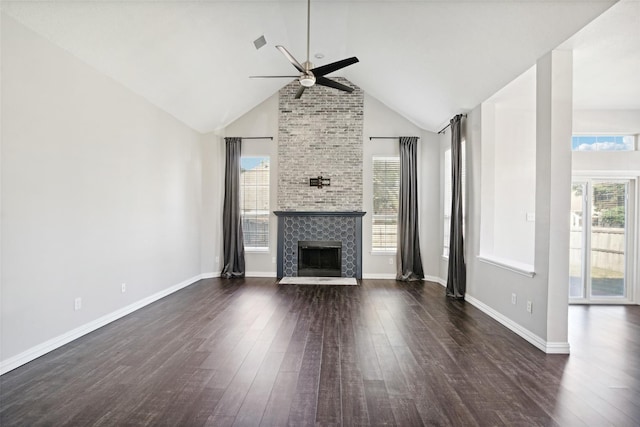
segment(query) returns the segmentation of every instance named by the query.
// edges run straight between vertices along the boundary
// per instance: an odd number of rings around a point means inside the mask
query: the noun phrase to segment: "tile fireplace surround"
[[[275,211],[274,214],[278,217],[277,258],[277,277],[296,277],[298,269],[298,241],[312,240],[317,241],[342,241],[342,262],[341,277],[350,277],[358,279],[362,279],[362,218],[366,212],[358,211]]]

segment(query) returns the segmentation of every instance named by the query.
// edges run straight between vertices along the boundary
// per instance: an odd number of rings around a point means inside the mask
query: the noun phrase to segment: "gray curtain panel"
[[[448,274],[446,292],[448,296],[456,298],[464,298],[466,290],[466,267],[464,257],[463,216],[462,184],[461,179],[461,127],[462,115],[458,115],[450,120],[451,136],[451,166],[452,176],[451,183],[452,187],[451,198],[452,203],[451,210],[450,233],[449,253]]]
[[[417,145],[418,137],[400,137],[400,177],[398,219],[397,258],[397,272],[396,279],[404,281],[421,280],[424,276],[420,252],[418,226],[418,217],[417,162]]]
[[[225,138],[226,151],[225,170],[225,192],[223,206],[223,269],[221,273],[221,277],[228,278],[240,278],[245,276],[245,266],[244,247],[240,207],[240,180],[241,138],[233,137]]]

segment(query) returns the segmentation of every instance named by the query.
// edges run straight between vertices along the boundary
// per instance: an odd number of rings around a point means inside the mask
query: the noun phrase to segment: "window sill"
[[[521,275],[532,278],[535,276],[534,266],[516,261],[499,258],[486,255],[478,255],[477,259],[482,262],[491,265],[508,270]]]
[[[397,251],[395,250],[384,251],[380,250],[376,250],[374,251],[370,251],[370,254],[373,256],[385,256],[396,255]]]
[[[268,253],[270,252],[270,248],[261,248],[245,247],[244,250],[247,253]]]

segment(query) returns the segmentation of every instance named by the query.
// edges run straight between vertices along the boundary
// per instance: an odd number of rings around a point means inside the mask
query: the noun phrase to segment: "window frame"
[[[269,252],[271,243],[270,232],[270,218],[271,214],[270,210],[271,200],[270,194],[271,190],[271,157],[268,155],[241,155],[240,199],[240,217],[244,239],[244,248],[245,252]],[[266,160],[268,167],[268,172],[266,180],[259,184],[257,182],[250,187],[256,188],[256,205],[258,197],[258,188],[262,187],[266,194],[267,205],[266,210],[256,209],[252,211],[245,209],[244,205],[247,185],[245,183],[242,176],[243,172],[242,165],[243,161],[248,159],[260,159],[262,163]],[[260,234],[264,235],[266,239],[266,245],[252,246],[247,245],[247,236],[251,234],[245,230],[245,222],[246,212],[255,212],[254,219],[263,218],[263,222],[266,226],[266,230],[262,230]]]
[[[391,255],[397,253],[397,238],[398,216],[399,190],[400,181],[399,177],[400,161],[400,155],[372,155],[372,199],[371,232],[371,255]],[[376,191],[376,163],[381,161],[387,162],[391,161],[396,163],[398,172],[397,190],[396,211],[393,220],[394,221],[393,226],[395,230],[395,240],[392,247],[390,244],[375,246],[376,236],[382,233],[376,233],[375,228],[379,226],[376,222],[376,217],[384,214],[380,213],[376,213],[375,207]],[[383,232],[383,236],[388,236],[393,235],[393,233],[387,232]],[[386,214],[387,217],[392,215]],[[387,229],[388,225],[383,228]],[[388,240],[384,238],[385,242]]]

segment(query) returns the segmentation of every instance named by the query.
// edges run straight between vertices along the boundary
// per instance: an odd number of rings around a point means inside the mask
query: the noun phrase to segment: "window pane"
[[[267,248],[269,240],[268,238],[269,234],[269,215],[254,215],[242,215],[242,224],[244,236],[244,243],[245,247],[260,248]]]
[[[372,227],[372,250],[395,251],[397,246],[397,223],[399,192],[399,158],[395,157],[375,157],[373,160],[373,204]]]
[[[632,151],[635,149],[634,145],[634,137],[628,135],[624,136],[620,135],[589,135],[575,136],[572,137],[572,151]]]
[[[240,179],[241,187],[241,216],[244,238],[244,246],[247,248],[268,248],[269,242],[269,157],[241,157],[241,175]]]
[[[572,185],[571,198],[571,213],[570,236],[570,280],[569,298],[585,298],[585,287],[583,269],[584,249],[584,236],[583,229],[584,213],[583,202],[586,189],[585,183],[575,183]]]
[[[591,244],[591,295],[595,297],[625,297],[625,236],[627,184],[615,182],[594,182],[592,187]]]

